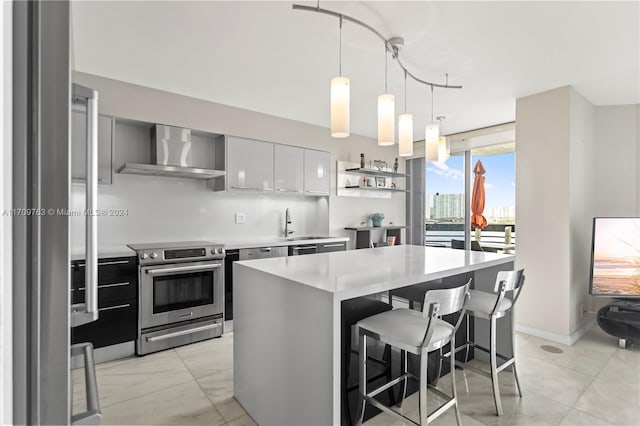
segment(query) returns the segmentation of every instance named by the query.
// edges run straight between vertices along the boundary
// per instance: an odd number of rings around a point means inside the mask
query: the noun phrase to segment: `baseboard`
[[[576,342],[593,327],[595,326],[595,319],[593,318],[587,321],[579,328],[569,335],[564,335],[550,332],[521,324],[516,324],[516,331],[559,343],[566,345],[572,345]]]

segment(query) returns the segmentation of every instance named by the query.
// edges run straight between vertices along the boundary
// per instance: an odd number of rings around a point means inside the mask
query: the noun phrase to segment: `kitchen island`
[[[235,262],[234,267],[234,396],[260,426],[340,425],[341,301],[376,294],[399,288],[470,272],[474,274],[474,287],[492,292],[497,271],[513,269],[514,256],[491,253],[406,245],[301,256]],[[481,345],[484,333],[478,331],[475,338]],[[499,335],[508,332],[498,329]]]

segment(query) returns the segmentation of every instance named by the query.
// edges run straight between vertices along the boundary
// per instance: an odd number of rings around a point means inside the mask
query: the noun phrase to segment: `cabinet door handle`
[[[306,193],[313,194],[325,195],[329,195],[329,192],[324,191],[310,190],[306,190]]]
[[[247,186],[231,186],[232,189],[248,190],[257,191],[272,191],[272,188],[266,187],[268,188],[245,187]]]
[[[322,247],[326,248],[339,247],[344,247],[344,244],[342,243],[339,243],[335,244],[322,244]]]
[[[97,217],[98,155],[98,93],[94,90],[75,84],[73,84],[73,95],[86,100],[87,116],[86,172],[86,180],[85,193],[87,214],[85,218],[85,254],[86,258],[85,279],[86,290],[84,297],[84,303],[72,306],[71,317],[71,323],[72,327],[95,321],[98,317],[98,242]]]
[[[131,304],[123,304],[121,305],[117,305],[109,307],[99,308],[98,310],[99,312],[118,309],[125,308],[127,308],[131,306]]]
[[[276,191],[281,192],[299,193],[300,193],[303,191],[294,189],[281,188],[277,188]]]
[[[266,247],[264,248],[260,248],[260,251],[263,252],[271,252],[272,250],[272,248],[270,247]]]
[[[114,261],[98,262],[98,266],[114,265],[123,264],[129,264],[130,261],[126,260],[122,260],[120,261]],[[84,267],[85,265],[85,263],[81,263],[77,264],[77,267]]]
[[[124,286],[130,285],[130,282],[121,282],[123,283],[118,283],[102,285],[98,285],[98,287],[99,289],[115,287]],[[81,291],[85,290],[85,287],[80,287],[77,289],[71,289],[72,292],[78,290],[76,291]]]

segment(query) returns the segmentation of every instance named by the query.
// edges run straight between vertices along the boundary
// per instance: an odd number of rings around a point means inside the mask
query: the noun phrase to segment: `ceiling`
[[[338,11],[368,23],[388,38],[401,35],[406,43],[400,55],[408,69],[422,79],[441,83],[448,72],[450,84],[462,84],[464,89],[436,89],[434,116],[445,115],[444,133],[451,134],[515,120],[515,99],[569,84],[595,105],[640,104],[640,2],[559,2],[452,2],[346,1],[320,3],[321,7]],[[338,19],[327,15],[293,10],[290,1],[177,2],[159,1],[127,2],[85,2],[72,3],[73,59],[76,70],[322,126],[329,127],[329,80],[338,74]],[[347,21],[343,27],[342,70],[351,82],[351,133],[376,137],[377,96],[384,92],[384,45],[373,33]],[[410,80],[407,84],[407,111],[414,114],[414,139],[423,139],[422,131],[431,113],[428,88]],[[389,63],[388,89],[396,96],[396,113],[402,112],[404,103],[404,74],[395,63]],[[301,1],[297,3],[315,6],[316,2]]]

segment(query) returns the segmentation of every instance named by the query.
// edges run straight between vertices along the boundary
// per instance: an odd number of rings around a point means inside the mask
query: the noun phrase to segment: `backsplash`
[[[162,241],[209,240],[223,243],[228,240],[275,238],[283,235],[285,209],[290,207],[295,235],[321,235],[329,233],[329,214],[327,197],[311,197],[241,194],[214,192],[207,188],[206,182],[184,179],[114,174],[114,185],[99,185],[98,208],[107,214],[98,218],[98,234],[99,246],[105,246]],[[71,248],[78,248],[84,245],[84,217],[71,216]],[[76,211],[84,209],[84,185],[73,184],[71,194],[71,208]],[[246,224],[236,224],[234,215],[239,212],[246,214]]]

